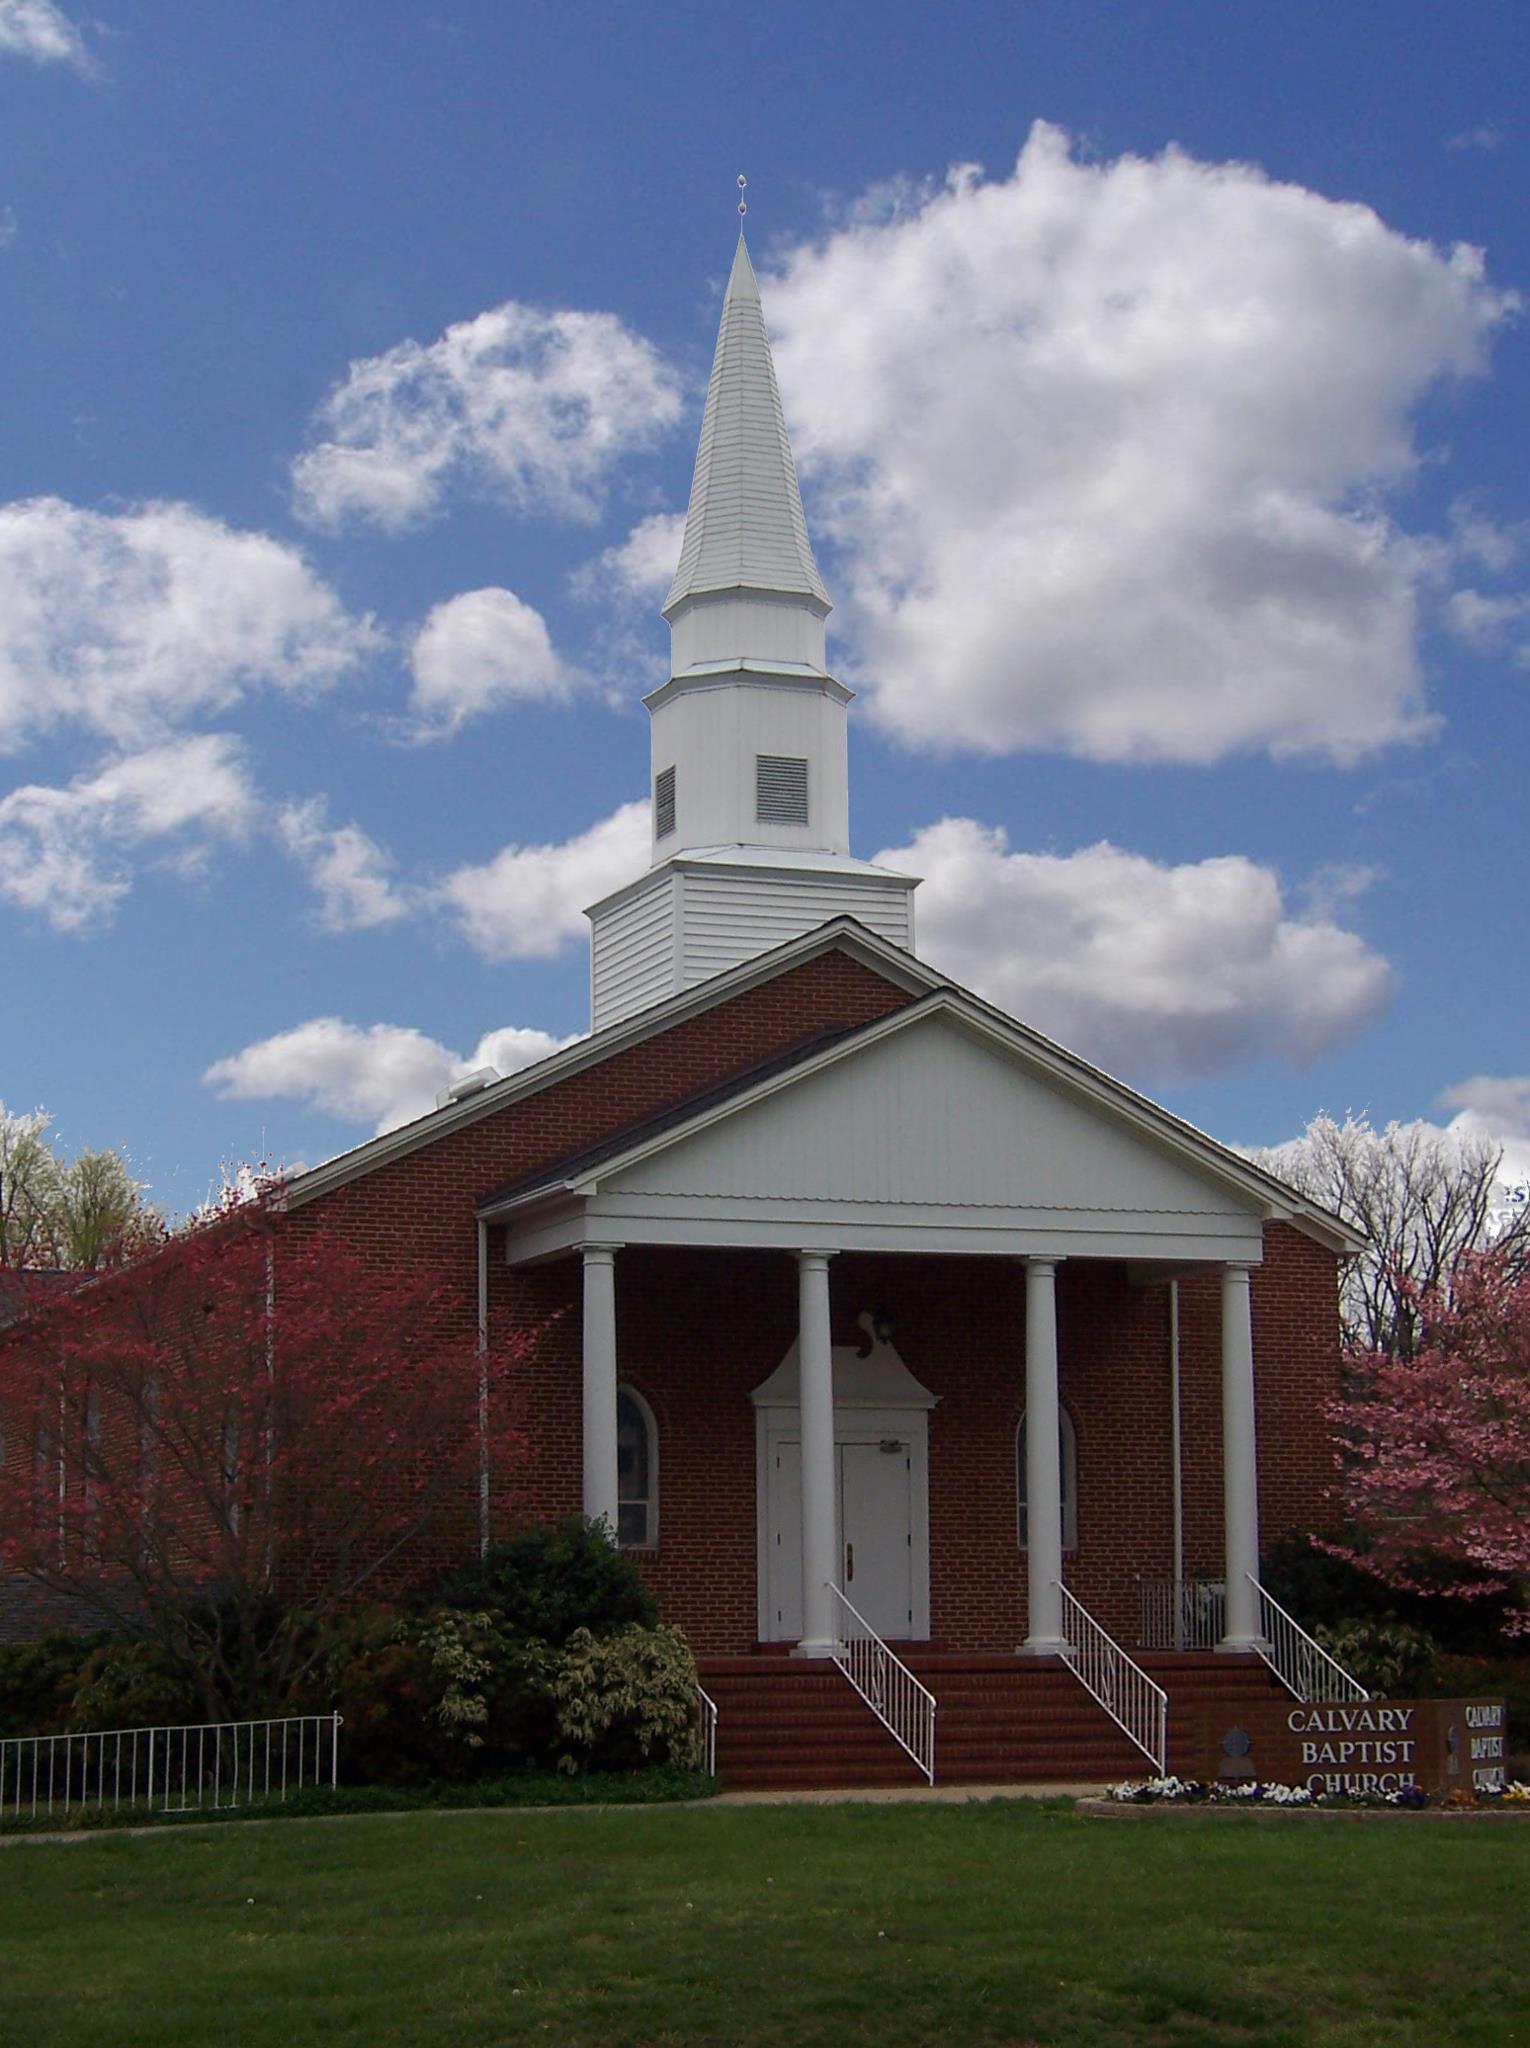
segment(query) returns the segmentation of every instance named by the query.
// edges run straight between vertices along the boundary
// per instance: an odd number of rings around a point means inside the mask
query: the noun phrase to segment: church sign
[[[1197,1750],[1201,1778],[1226,1783],[1252,1781],[1305,1786],[1313,1793],[1391,1793],[1415,1785],[1432,1794],[1491,1791],[1506,1784],[1507,1723],[1503,1699],[1377,1700],[1366,1702],[1275,1702],[1202,1709],[1198,1717]]]

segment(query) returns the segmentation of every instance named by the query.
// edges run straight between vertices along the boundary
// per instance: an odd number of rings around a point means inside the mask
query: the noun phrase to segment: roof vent
[[[443,1108],[468,1098],[486,1089],[501,1078],[497,1070],[491,1067],[482,1067],[462,1076],[437,1095],[436,1108]]]

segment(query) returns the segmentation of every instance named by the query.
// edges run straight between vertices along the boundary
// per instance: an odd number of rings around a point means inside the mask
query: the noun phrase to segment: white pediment
[[[1258,1199],[1188,1150],[1161,1141],[972,1030],[949,1012],[936,1012],[859,1047],[598,1178],[601,1195],[617,1200],[712,1201],[726,1206],[791,1203],[824,1215],[839,1205],[887,1210],[1178,1219],[1246,1228],[1260,1215]]]
[[[890,1341],[878,1339],[870,1328],[871,1316],[864,1313],[858,1320],[868,1333],[861,1345],[832,1347],[834,1405],[837,1410],[931,1410],[939,1399],[916,1379]],[[749,1396],[756,1408],[797,1410],[800,1400],[800,1357],[798,1340],[794,1340],[779,1366]]]

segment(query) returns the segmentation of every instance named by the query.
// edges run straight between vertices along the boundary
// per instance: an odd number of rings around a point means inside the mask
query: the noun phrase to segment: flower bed
[[[1089,1802],[1094,1810],[1103,1805],[1202,1807],[1254,1809],[1435,1811],[1474,1812],[1520,1810],[1530,1815],[1530,1784],[1514,1781],[1498,1789],[1456,1790],[1438,1799],[1417,1785],[1408,1785],[1389,1792],[1314,1792],[1307,1786],[1257,1781],[1205,1781],[1167,1777],[1123,1781],[1107,1789],[1103,1801]]]

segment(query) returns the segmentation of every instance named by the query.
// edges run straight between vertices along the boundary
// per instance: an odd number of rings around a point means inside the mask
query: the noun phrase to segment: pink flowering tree
[[[1510,1634],[1530,1634],[1530,1278],[1502,1256],[1487,1252],[1460,1261],[1448,1296],[1440,1289],[1417,1298],[1420,1342],[1408,1359],[1379,1351],[1352,1356],[1353,1393],[1332,1412],[1341,1429],[1341,1496],[1363,1544],[1342,1553],[1401,1591],[1447,1592],[1465,1599],[1508,1593]],[[1452,1567],[1462,1575],[1442,1587],[1439,1566]]]
[[[517,1453],[507,1381],[535,1338],[516,1337],[484,1353],[461,1290],[418,1268],[372,1266],[342,1240],[282,1218],[278,1195],[231,1204],[129,1265],[40,1306],[0,1335],[0,1566],[111,1625],[156,1642],[194,1676],[211,1718],[289,1694],[317,1653],[327,1626],[360,1598],[384,1595],[469,1554],[477,1539],[481,1483]]]

